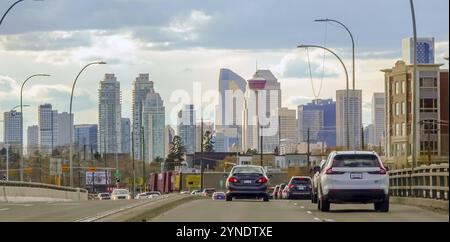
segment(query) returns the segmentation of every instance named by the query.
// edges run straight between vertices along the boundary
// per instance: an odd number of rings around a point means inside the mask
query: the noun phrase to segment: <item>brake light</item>
[[[332,175],[343,174],[346,172],[338,171],[334,171],[333,172],[332,167],[330,167],[326,169],[325,174]]]
[[[230,177],[228,180],[228,182],[232,183],[236,183],[238,181],[236,177]]]
[[[259,178],[257,182],[260,183],[267,183],[268,181],[268,179],[264,177],[260,178]]]
[[[290,189],[295,186],[293,184],[289,184],[288,187],[288,189]]]
[[[386,169],[385,169],[381,167],[380,166],[380,170],[378,171],[372,171],[367,173],[372,174],[385,175],[387,173]]]

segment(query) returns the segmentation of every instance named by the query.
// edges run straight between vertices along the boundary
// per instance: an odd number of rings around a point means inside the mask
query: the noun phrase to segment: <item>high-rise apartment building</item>
[[[39,149],[42,154],[50,154],[57,147],[58,143],[58,111],[52,109],[52,104],[44,104],[39,106],[38,115],[39,137]]]
[[[77,151],[83,152],[85,151],[93,154],[97,152],[98,152],[98,125],[96,124],[80,124],[74,126],[74,147],[79,147],[74,149]]]
[[[100,87],[98,91],[99,105],[98,113],[99,117],[99,136],[98,141],[101,154],[110,154],[121,153],[122,138],[121,125],[121,97],[120,84],[114,74],[105,74],[104,80],[100,81]]]
[[[58,122],[57,127],[58,125],[58,139],[57,137],[58,142],[57,146],[60,147],[69,147],[70,145],[70,130],[73,129],[74,120],[73,118],[74,116],[66,112],[61,112],[63,113],[58,113],[58,119],[57,117]]]
[[[10,147],[15,150],[19,150],[23,139],[21,121],[22,123],[22,115],[21,113],[14,110],[12,110],[12,111],[4,113],[4,132],[3,130],[4,138],[4,143],[8,145]]]
[[[121,118],[121,153],[124,154],[131,154],[131,135],[130,130],[131,126],[130,119],[128,118]]]
[[[144,156],[146,162],[152,162],[156,158],[163,158],[166,156],[165,151],[165,108],[164,103],[159,93],[157,93],[152,89],[147,95],[143,103],[143,117],[142,121],[144,138],[141,142],[144,142],[144,150],[145,158]]]
[[[372,103],[372,113],[373,135],[372,139],[370,142],[374,145],[382,147],[384,146],[384,141],[385,119],[385,94],[383,93],[375,93],[373,94]]]
[[[30,156],[34,154],[35,152],[39,150],[39,126],[37,125],[32,125],[27,128],[27,155]]]
[[[149,93],[154,93],[154,83],[149,80],[149,73],[141,74],[135,79],[133,84],[132,101],[132,119],[133,125],[132,123],[133,140],[132,140],[134,148],[134,155],[135,159],[142,160],[142,149],[137,147],[142,147],[142,136],[141,131],[143,128],[142,121],[143,123],[142,111],[143,113],[143,104]]]

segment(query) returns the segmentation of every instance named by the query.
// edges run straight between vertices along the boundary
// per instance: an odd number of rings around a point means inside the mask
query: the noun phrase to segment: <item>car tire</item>
[[[226,195],[226,201],[232,201],[232,196],[228,195]]]
[[[269,200],[269,196],[264,196],[263,199],[264,202],[268,202]]]
[[[325,212],[329,212],[330,210],[330,203],[327,199],[322,196],[319,200],[318,203],[319,204],[318,207],[320,211]]]
[[[389,197],[387,197],[381,202],[374,203],[374,207],[376,211],[385,212],[389,212]]]

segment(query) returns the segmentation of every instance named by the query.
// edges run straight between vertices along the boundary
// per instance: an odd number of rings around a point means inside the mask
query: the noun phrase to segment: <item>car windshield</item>
[[[250,166],[240,166],[238,167],[234,167],[232,171],[232,174],[241,173],[247,173],[260,174],[264,174],[264,170],[260,167]]]
[[[298,185],[308,185],[312,182],[308,179],[304,178],[295,178],[291,180],[291,184]]]
[[[369,155],[357,154],[351,154],[347,155],[338,155],[334,157],[334,160],[332,166],[335,167],[379,167],[380,165],[379,161],[377,157],[378,156],[367,154]]]

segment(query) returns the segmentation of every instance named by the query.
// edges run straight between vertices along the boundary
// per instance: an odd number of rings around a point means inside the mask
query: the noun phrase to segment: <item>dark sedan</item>
[[[233,167],[227,178],[226,187],[227,188],[226,199],[228,201],[232,201],[233,198],[261,198],[265,201],[269,201],[268,187],[269,179],[263,167],[259,166],[247,165],[239,165]]]

